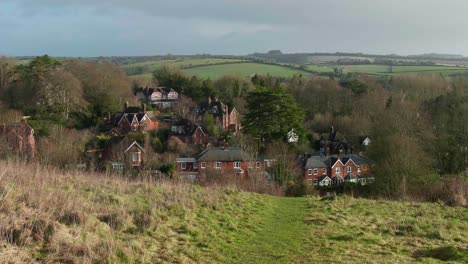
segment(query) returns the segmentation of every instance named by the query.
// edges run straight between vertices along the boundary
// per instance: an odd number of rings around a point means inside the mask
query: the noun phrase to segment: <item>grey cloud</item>
[[[89,55],[139,55],[160,53],[194,53],[201,52],[246,54],[255,51],[262,51],[272,48],[293,52],[304,51],[314,52],[357,51],[373,53],[399,53],[404,54],[430,52],[459,53],[468,54],[468,22],[465,18],[468,2],[464,0],[358,0],[291,0],[287,1],[271,0],[142,0],[138,1],[120,0],[3,0],[0,6],[0,33],[9,38],[3,42],[1,52],[20,53],[46,50],[50,53]],[[14,14],[6,14],[1,9],[6,4],[14,7]],[[34,39],[35,45],[24,45]],[[47,39],[53,33],[54,39]]]

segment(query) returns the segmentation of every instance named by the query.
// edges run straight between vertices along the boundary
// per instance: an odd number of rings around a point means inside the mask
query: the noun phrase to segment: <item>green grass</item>
[[[221,77],[225,75],[239,75],[244,77],[253,75],[255,73],[264,75],[269,74],[276,77],[291,77],[296,74],[301,74],[308,77],[310,73],[303,71],[281,66],[256,63],[240,63],[238,64],[230,64],[211,66],[207,66],[195,68],[185,69],[184,72],[188,75],[192,76],[194,75],[203,78],[207,78],[216,79]]]
[[[459,263],[466,263],[468,259],[468,209],[448,207],[439,204],[377,201],[361,199],[353,199],[349,197],[340,197],[335,201],[322,201],[316,198],[309,199],[308,203],[309,211],[306,221],[309,225],[307,239],[304,245],[308,249],[303,259],[312,260],[319,263],[331,261],[335,263],[409,263],[416,262],[437,263],[442,258]]]
[[[44,262],[51,263],[412,263],[416,262],[431,263],[468,263],[468,208],[447,206],[437,203],[416,203],[366,200],[345,196],[332,199],[322,199],[318,197],[288,198],[250,193],[223,187],[206,187],[170,182],[129,181],[123,178],[71,173],[64,175],[60,172],[31,165],[18,165],[0,161],[0,175],[5,171],[0,181],[0,194],[8,193],[0,201],[0,263],[14,262],[19,263]]]
[[[468,68],[460,67],[438,66],[392,66],[392,74],[422,73],[439,74],[448,75],[455,74],[464,73],[468,72]],[[356,73],[381,74],[389,74],[390,67],[387,65],[340,65],[335,67],[343,68],[345,73],[351,72]]]
[[[326,66],[310,65],[306,65],[307,69],[313,71],[322,73],[327,72],[334,72],[334,66]]]
[[[148,73],[157,69],[164,65],[172,65],[181,68],[187,68],[200,66],[205,65],[213,65],[227,63],[232,63],[245,61],[246,60],[236,59],[212,58],[200,58],[198,59],[187,59],[161,60],[149,61],[138,63],[131,64],[122,66],[123,69],[127,70],[132,68],[144,66],[148,72]]]

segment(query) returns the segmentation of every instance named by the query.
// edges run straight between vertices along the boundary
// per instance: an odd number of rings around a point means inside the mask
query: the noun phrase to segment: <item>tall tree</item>
[[[271,88],[260,87],[250,93],[247,99],[247,107],[248,111],[243,122],[245,132],[255,137],[259,137],[266,142],[270,142],[274,140],[286,140],[287,134],[292,128],[299,135],[300,139],[305,139],[303,126],[304,116],[303,110],[299,108],[291,94],[287,93],[283,88],[279,87]]]

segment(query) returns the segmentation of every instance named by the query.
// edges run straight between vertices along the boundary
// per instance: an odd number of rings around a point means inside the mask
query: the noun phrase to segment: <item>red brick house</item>
[[[27,117],[23,117],[19,123],[0,124],[0,150],[7,154],[13,153],[19,155],[23,155],[23,157],[27,159],[31,159],[35,157],[36,147],[35,145],[34,130],[27,122]]]
[[[132,168],[140,168],[144,165],[145,151],[143,147],[135,141],[124,151],[125,162],[129,165],[128,166]]]
[[[146,110],[146,106],[144,103],[141,108],[137,107],[128,107],[127,102],[124,107],[124,111],[115,113],[107,119],[107,126],[111,133],[118,135],[125,135],[131,132],[144,132],[157,130],[159,127],[159,121],[154,117],[150,117]]]
[[[370,174],[373,162],[370,160],[360,155],[354,154],[350,154],[348,155],[312,156],[305,160],[304,171],[304,181],[307,183],[318,186],[328,186],[334,184],[340,184],[346,182],[351,182],[365,184],[373,180],[373,178]]]
[[[226,148],[220,147],[215,148],[208,148],[201,152],[197,157],[181,158],[176,159],[177,166],[176,169],[179,176],[192,179],[202,177],[207,173],[211,171],[217,172],[230,173],[241,176],[243,175],[247,176],[251,173],[266,172],[271,165],[272,167],[273,161],[269,159],[255,159],[241,149],[236,147],[230,147]]]
[[[188,124],[189,125],[173,125],[171,128],[171,133],[175,136],[179,138],[183,142],[188,144],[197,145],[205,145],[209,143],[208,138],[209,140],[208,134],[206,134],[201,126]]]
[[[194,116],[193,119],[196,124],[200,125],[202,124],[205,113],[207,113],[213,116],[216,125],[226,132],[232,132],[237,133],[240,129],[240,119],[238,111],[235,107],[229,108],[228,106],[217,100],[212,100],[210,96],[207,102],[201,104],[194,108],[192,112]]]
[[[130,170],[135,170],[140,171],[145,165],[145,151],[144,147],[134,140],[132,140],[127,137],[112,137],[106,145],[101,148],[92,148],[87,150],[88,157],[94,162],[95,167],[101,169],[110,169],[119,171]]]

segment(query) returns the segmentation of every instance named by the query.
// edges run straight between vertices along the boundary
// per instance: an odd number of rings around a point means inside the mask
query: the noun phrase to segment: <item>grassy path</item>
[[[303,247],[308,228],[304,221],[306,214],[307,199],[297,198],[282,198],[274,197],[274,205],[262,221],[263,223],[253,235],[240,242],[230,255],[233,263],[292,263],[292,258],[297,259],[298,256],[303,254]]]

